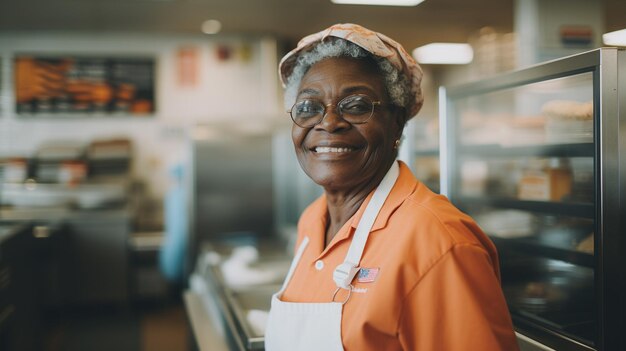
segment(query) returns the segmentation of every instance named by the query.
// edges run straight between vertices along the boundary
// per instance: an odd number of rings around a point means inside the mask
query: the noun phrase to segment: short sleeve
[[[470,244],[457,244],[441,257],[420,279],[403,301],[403,310],[398,323],[399,338],[404,350],[480,350],[484,351],[495,350],[515,351],[518,347],[511,320],[496,271],[486,251],[478,245]]]

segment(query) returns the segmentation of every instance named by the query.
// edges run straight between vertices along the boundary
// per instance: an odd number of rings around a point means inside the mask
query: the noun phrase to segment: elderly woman
[[[406,165],[396,160],[402,132],[407,120],[417,113],[423,101],[420,85],[422,73],[419,67],[398,43],[383,35],[354,24],[339,24],[302,39],[297,47],[283,58],[279,68],[293,125],[292,136],[298,160],[307,175],[324,189],[324,194],[307,208],[299,220],[297,250],[289,272],[281,290],[273,296],[266,333],[266,351],[391,350],[516,350],[517,346],[510,317],[499,284],[498,257],[494,246],[471,218],[459,211],[444,197],[434,193],[416,179]]]

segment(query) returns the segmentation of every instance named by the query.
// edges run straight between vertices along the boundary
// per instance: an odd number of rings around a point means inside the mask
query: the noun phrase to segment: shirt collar
[[[398,178],[379,213],[377,216],[372,229],[372,233],[385,227],[391,215],[414,190],[417,185],[416,179],[412,174],[408,166],[401,161],[399,161],[400,171]],[[349,222],[352,228],[356,229],[367,206],[373,195],[374,191],[372,191]]]
[[[363,202],[355,214],[343,226],[329,245],[324,250],[324,245],[327,216],[327,208],[326,197],[324,194],[312,204],[315,214],[314,218],[318,218],[310,229],[310,233],[321,233],[320,238],[313,239],[311,245],[316,248],[316,252],[326,252],[337,244],[351,237],[356,229],[367,206],[373,195],[374,191],[372,191]],[[413,193],[418,184],[416,179],[411,172],[407,165],[399,160],[400,172],[398,178],[379,213],[373,225],[371,233],[373,233],[385,227],[391,215],[402,203],[409,195]]]

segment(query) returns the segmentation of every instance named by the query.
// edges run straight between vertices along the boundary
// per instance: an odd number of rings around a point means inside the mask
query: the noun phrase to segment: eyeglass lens
[[[351,95],[341,100],[337,105],[337,112],[346,122],[357,124],[366,122],[373,114],[374,107],[375,103],[367,96],[363,95]],[[311,127],[321,122],[325,115],[327,106],[318,100],[306,99],[297,102],[291,110],[291,116],[294,122],[300,126],[305,127]]]

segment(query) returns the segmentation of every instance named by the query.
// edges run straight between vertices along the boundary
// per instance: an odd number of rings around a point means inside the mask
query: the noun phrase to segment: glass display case
[[[604,48],[553,61],[460,86],[441,88],[440,99],[442,138],[441,147],[441,191],[462,210],[471,215],[492,239],[499,251],[503,288],[520,340],[532,339],[539,349],[572,350],[626,350],[625,229],[624,220],[626,153],[626,80],[619,76],[626,74],[626,50]]]
[[[408,164],[416,177],[424,184],[433,191],[439,193],[440,189],[439,136],[439,117],[427,114],[424,116],[420,115],[410,120],[405,129],[405,133],[400,147],[399,158]]]

